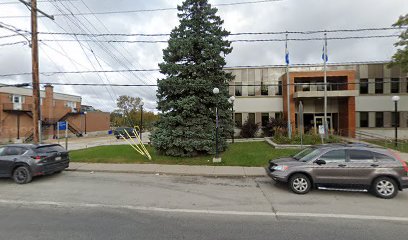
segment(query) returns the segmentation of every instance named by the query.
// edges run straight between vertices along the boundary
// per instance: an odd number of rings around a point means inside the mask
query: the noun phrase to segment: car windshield
[[[320,153],[319,149],[315,148],[307,148],[305,149],[293,156],[293,158],[299,161],[305,162],[309,161],[313,159]]]

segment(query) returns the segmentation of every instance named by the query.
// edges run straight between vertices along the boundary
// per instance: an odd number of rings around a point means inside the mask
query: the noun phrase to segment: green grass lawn
[[[145,146],[153,158],[151,161],[139,154],[128,145],[123,145],[101,146],[80,150],[70,151],[71,161],[76,162],[107,163],[145,163],[168,164],[204,165],[238,166],[266,166],[270,159],[291,155],[297,152],[299,150],[287,149],[275,149],[266,143],[264,142],[249,142],[247,143],[238,143],[230,144],[228,150],[221,154],[222,159],[222,163],[217,164],[213,164],[212,161],[213,156],[204,156],[187,158],[163,156],[158,154],[152,146]]]
[[[399,151],[408,153],[408,142],[398,142],[398,144],[399,145],[395,146],[394,142],[390,141],[372,140],[367,140],[367,142],[382,146],[388,148],[394,149]]]

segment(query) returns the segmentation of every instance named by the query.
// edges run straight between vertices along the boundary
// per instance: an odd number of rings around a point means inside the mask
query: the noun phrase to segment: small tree
[[[251,138],[255,137],[255,135],[259,129],[259,123],[254,123],[248,120],[247,119],[243,125],[242,125],[241,129],[240,136],[244,138]]]
[[[282,118],[275,118],[271,117],[266,125],[266,126],[263,127],[263,131],[265,135],[266,136],[271,137],[275,135],[278,130],[285,130],[286,132],[287,126],[287,122]]]

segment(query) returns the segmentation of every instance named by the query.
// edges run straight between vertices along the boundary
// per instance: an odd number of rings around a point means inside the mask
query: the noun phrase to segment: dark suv
[[[21,184],[29,183],[31,181],[33,176],[46,175],[54,173],[58,173],[69,167],[69,154],[61,145],[55,144],[43,144],[39,145],[29,144],[11,144],[13,145],[0,146],[0,177],[12,177],[16,183]]]
[[[113,133],[116,138],[118,139],[122,138],[122,136],[127,139],[130,135],[131,138],[135,138],[136,136],[134,132],[135,129],[134,128],[126,127],[119,127],[115,129]]]
[[[327,145],[320,145],[304,149],[293,157],[271,160],[267,169],[268,174],[276,181],[288,183],[291,190],[298,194],[304,194],[310,191],[311,187],[321,188],[365,190],[369,190],[378,197],[387,199],[395,197],[398,191],[408,187],[408,168],[406,163],[390,150],[359,144],[331,144]]]

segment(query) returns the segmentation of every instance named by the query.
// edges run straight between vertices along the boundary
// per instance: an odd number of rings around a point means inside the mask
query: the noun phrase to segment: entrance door
[[[314,127],[316,130],[317,132],[319,125],[323,125],[323,122],[324,116],[315,116],[314,119]],[[327,122],[329,131],[330,130],[332,129],[332,125],[331,116],[327,116]]]
[[[22,96],[18,95],[14,95],[12,96],[13,110],[22,110]]]

